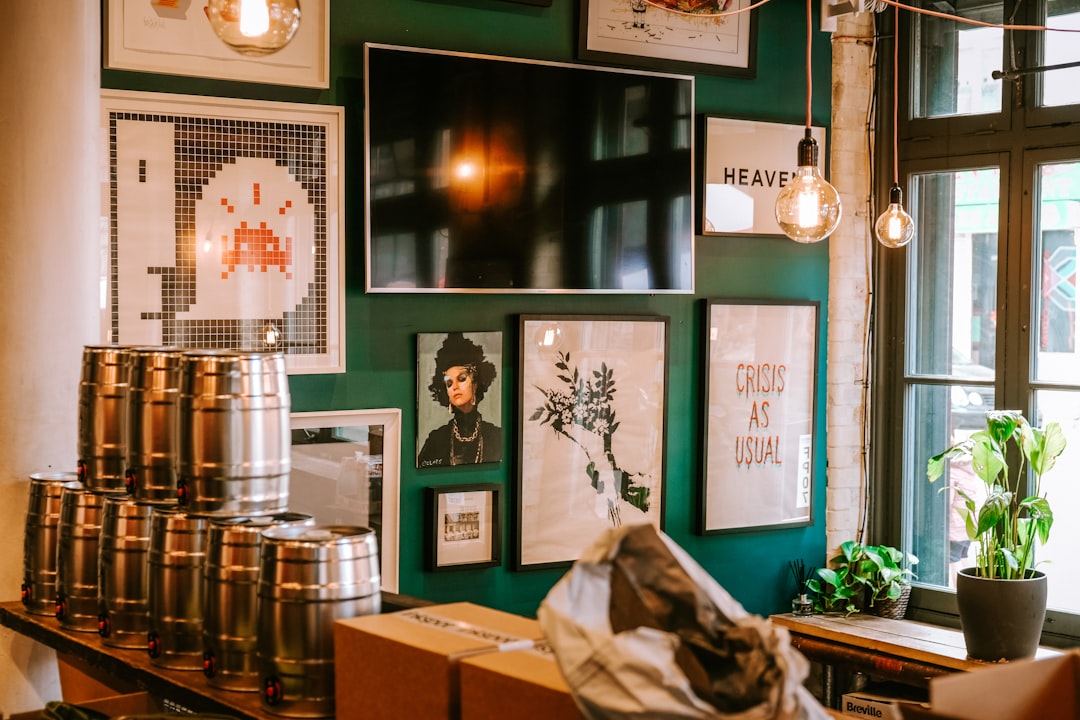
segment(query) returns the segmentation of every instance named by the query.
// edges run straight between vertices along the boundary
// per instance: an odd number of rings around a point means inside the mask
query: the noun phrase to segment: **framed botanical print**
[[[570,563],[605,530],[628,523],[648,522],[662,529],[663,521],[668,318],[653,316],[524,315],[520,317],[519,436],[517,499],[517,567],[522,568],[558,567]]]

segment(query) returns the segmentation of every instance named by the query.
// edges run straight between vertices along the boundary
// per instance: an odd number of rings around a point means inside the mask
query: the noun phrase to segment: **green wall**
[[[798,557],[813,565],[825,557],[825,320],[827,316],[828,242],[805,247],[784,238],[697,237],[696,295],[365,295],[364,290],[364,240],[362,48],[368,41],[558,61],[576,61],[577,0],[554,0],[548,9],[499,0],[331,0],[331,89],[323,91],[104,70],[103,86],[110,88],[342,105],[346,113],[346,374],[291,377],[293,411],[397,407],[403,410],[400,545],[400,592],[441,602],[466,600],[531,615],[563,570],[511,571],[507,559],[514,555],[510,523],[505,523],[502,568],[432,574],[422,571],[423,487],[466,482],[500,482],[506,487],[504,517],[512,519],[515,465],[517,316],[523,313],[657,314],[670,316],[669,382],[665,530],[751,612],[765,614],[786,610],[793,590],[787,562]],[[700,465],[701,369],[704,297],[799,298],[822,303],[816,417],[814,523],[811,527],[701,537],[694,533]],[[416,430],[416,332],[501,330],[504,334],[503,401],[507,460],[499,465],[417,471],[413,466]],[[805,4],[792,0],[774,0],[759,11],[756,79],[745,80],[699,75],[696,81],[696,114],[803,124],[805,117]],[[829,125],[830,50],[828,35],[814,31],[814,125]]]

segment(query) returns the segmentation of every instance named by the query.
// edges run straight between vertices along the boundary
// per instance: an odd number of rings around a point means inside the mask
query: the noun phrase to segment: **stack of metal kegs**
[[[375,533],[367,527],[319,524],[314,517],[288,510],[291,438],[289,389],[284,353],[113,346],[84,347],[80,383],[77,473],[32,474],[24,547],[23,603],[29,613],[55,616],[65,630],[97,633],[108,647],[149,652],[152,665],[176,671],[202,671],[209,685],[223,690],[261,693],[263,706],[271,713],[293,717],[334,716],[333,623],[339,619],[381,611],[379,559]]]

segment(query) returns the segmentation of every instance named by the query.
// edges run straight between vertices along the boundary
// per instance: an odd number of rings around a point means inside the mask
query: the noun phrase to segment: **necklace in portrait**
[[[457,465],[455,441],[462,443],[477,441],[477,446],[473,463],[481,463],[483,454],[483,439],[480,434],[481,428],[481,416],[477,412],[477,419],[475,428],[473,433],[467,437],[460,435],[456,415],[452,420],[451,424],[452,430],[452,436],[450,442],[450,465]]]

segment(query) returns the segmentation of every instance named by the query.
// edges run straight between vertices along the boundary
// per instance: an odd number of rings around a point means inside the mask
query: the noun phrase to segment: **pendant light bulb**
[[[278,51],[287,45],[295,35],[300,23],[299,0],[208,0],[205,9],[205,13],[215,34],[229,47],[239,53],[250,56],[264,56]]]
[[[876,220],[874,228],[876,237],[881,244],[890,248],[897,248],[906,245],[915,237],[915,225],[912,217],[904,210],[902,202],[902,190],[898,184],[894,183],[890,191],[890,202],[888,207]]]
[[[782,231],[791,239],[801,243],[815,243],[830,235],[839,225],[842,210],[839,192],[821,175],[818,165],[818,147],[808,127],[804,137],[798,144],[798,167],[792,179],[784,187],[778,195],[775,206],[775,217]]]

